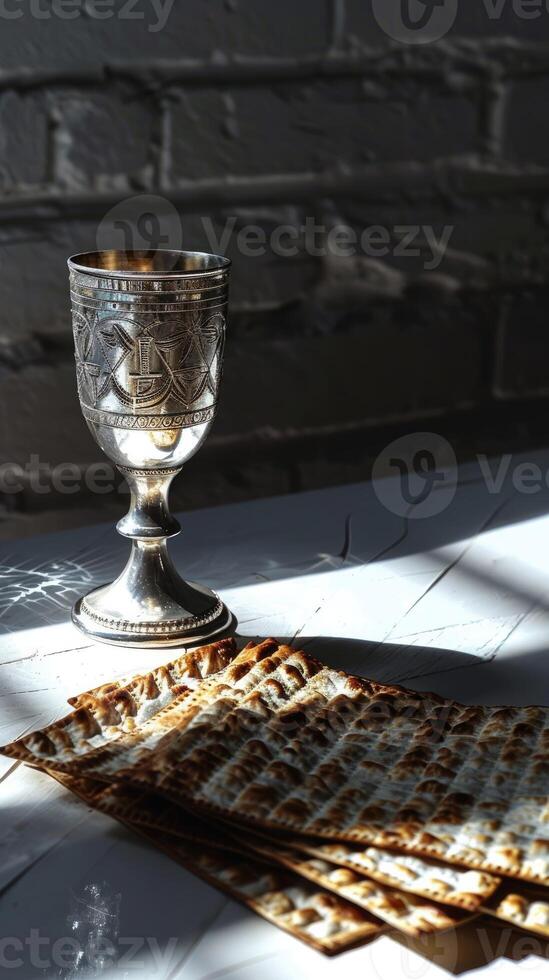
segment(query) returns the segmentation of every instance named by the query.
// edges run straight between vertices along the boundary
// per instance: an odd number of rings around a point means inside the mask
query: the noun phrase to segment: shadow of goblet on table
[[[295,635],[291,636],[276,636],[276,640],[302,650],[329,666],[353,674],[357,674],[382,683],[402,683],[430,675],[476,667],[484,662],[480,657],[462,652],[436,648],[336,636]],[[262,639],[256,636],[244,636],[237,633],[236,638],[240,646],[247,642]]]

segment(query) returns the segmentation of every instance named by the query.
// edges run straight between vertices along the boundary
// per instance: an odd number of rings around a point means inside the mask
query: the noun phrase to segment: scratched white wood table
[[[404,517],[387,508],[369,483],[194,512],[182,517],[183,533],[173,546],[176,560],[186,575],[215,586],[238,617],[238,634],[244,639],[266,635],[292,639],[327,662],[381,680],[396,681],[472,703],[549,704],[549,492],[546,487],[517,490],[515,460],[491,464],[497,488],[476,463],[461,469],[456,495],[438,515],[418,520],[412,504]],[[104,976],[198,980],[221,977],[231,980],[290,980],[307,976],[392,979],[401,976],[433,980],[464,969],[499,980],[548,977],[539,943],[517,945],[516,936],[495,937],[487,930],[465,950],[452,935],[438,939],[429,950],[408,949],[388,937],[332,960],[322,957],[213,890],[102,815],[94,814],[39,772],[0,757],[0,974],[15,978]],[[169,657],[167,653],[92,645],[69,624],[69,608],[76,595],[111,576],[123,563],[126,548],[110,525],[10,543],[0,565],[0,744],[65,714],[67,697],[101,681],[154,666]],[[120,898],[118,919],[113,918],[111,958],[74,961],[73,948],[62,943],[75,937],[75,905],[90,883]],[[383,500],[392,500],[400,485],[389,481],[380,487]],[[532,460],[544,476],[549,468],[549,454],[538,453]]]

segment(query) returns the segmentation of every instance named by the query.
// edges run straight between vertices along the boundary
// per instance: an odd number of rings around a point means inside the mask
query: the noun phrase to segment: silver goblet
[[[78,392],[83,416],[100,447],[125,476],[131,491],[130,511],[117,525],[119,533],[132,540],[131,554],[125,569],[114,582],[95,590],[77,601],[72,612],[74,624],[96,640],[138,646],[163,646],[201,641],[227,628],[233,617],[216,594],[204,586],[182,580],[167,551],[167,540],[181,530],[169,511],[167,499],[170,482],[206,438],[216,411],[224,344],[230,267],[228,258],[196,252],[112,250],[75,255],[69,261]]]

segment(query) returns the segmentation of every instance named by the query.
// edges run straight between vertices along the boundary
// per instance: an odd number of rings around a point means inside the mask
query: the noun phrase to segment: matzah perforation
[[[247,735],[257,733],[257,714],[262,718],[261,739],[255,739],[253,745],[255,773],[267,769],[267,779],[286,785],[293,762],[309,765],[323,753],[322,726],[334,728],[340,694],[346,688],[349,693],[343,705],[348,712],[351,708],[351,697],[357,696],[368,683],[341,675],[327,681],[324,675],[318,684],[321,665],[286,648],[281,648],[276,655],[270,657],[249,672],[240,698],[229,701],[225,696],[213,707],[205,707],[197,722],[196,716],[191,719],[186,731],[174,733],[173,741],[167,740],[163,755],[157,752],[162,771],[170,771],[172,764],[177,764],[176,782],[190,785],[201,776],[202,764],[217,760],[209,769],[209,779],[214,792],[229,797],[239,790],[239,784],[249,776],[248,757],[234,759],[234,748],[248,742],[243,752],[250,756],[252,747]],[[183,751],[201,738],[203,743],[188,768],[179,765]],[[303,736],[310,732],[316,743],[308,746],[309,752],[303,752],[303,742],[292,737],[296,730]],[[274,751],[285,750],[285,757],[274,771],[271,767]],[[307,708],[307,726],[302,728],[303,708]],[[267,808],[269,802],[265,793],[258,803]],[[202,699],[213,693],[211,689],[202,691]],[[337,696],[331,704],[326,692]],[[281,664],[281,654],[286,656],[285,662]],[[227,752],[226,744],[231,744],[231,752]],[[203,717],[207,718],[208,724],[202,724]],[[307,676],[306,688],[303,682]]]

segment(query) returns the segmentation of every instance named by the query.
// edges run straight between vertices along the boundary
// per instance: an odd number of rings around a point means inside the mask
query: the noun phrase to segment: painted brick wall
[[[517,2],[461,4],[452,28],[436,43],[404,44],[384,34],[366,0],[177,0],[161,30],[151,0],[141,0],[131,9],[143,19],[122,17],[128,0],[113,0],[110,19],[91,17],[80,0],[69,0],[74,19],[60,19],[49,0],[5,4],[15,16],[0,21],[0,463],[26,464],[34,453],[46,468],[73,461],[83,470],[100,456],[80,417],[75,392],[65,258],[70,253],[115,241],[117,217],[135,220],[159,207],[161,244],[207,249],[229,227],[226,249],[234,261],[233,305],[220,418],[204,451],[192,461],[175,502],[195,506],[366,476],[368,461],[390,428],[450,426],[458,442],[469,424],[486,435],[483,452],[496,444],[498,427],[527,440],[531,413],[545,419],[549,386],[546,308],[549,208],[549,12],[544,0],[528,19],[517,13]],[[24,491],[0,493],[0,536],[103,518],[120,509],[122,494],[37,493],[26,480]],[[252,224],[271,240],[281,225],[296,228],[296,255],[242,254],[238,233]],[[330,244],[338,226],[371,233],[378,247],[343,257]],[[309,221],[323,227],[312,248],[303,229]],[[449,237],[441,252],[432,248],[446,230]]]

